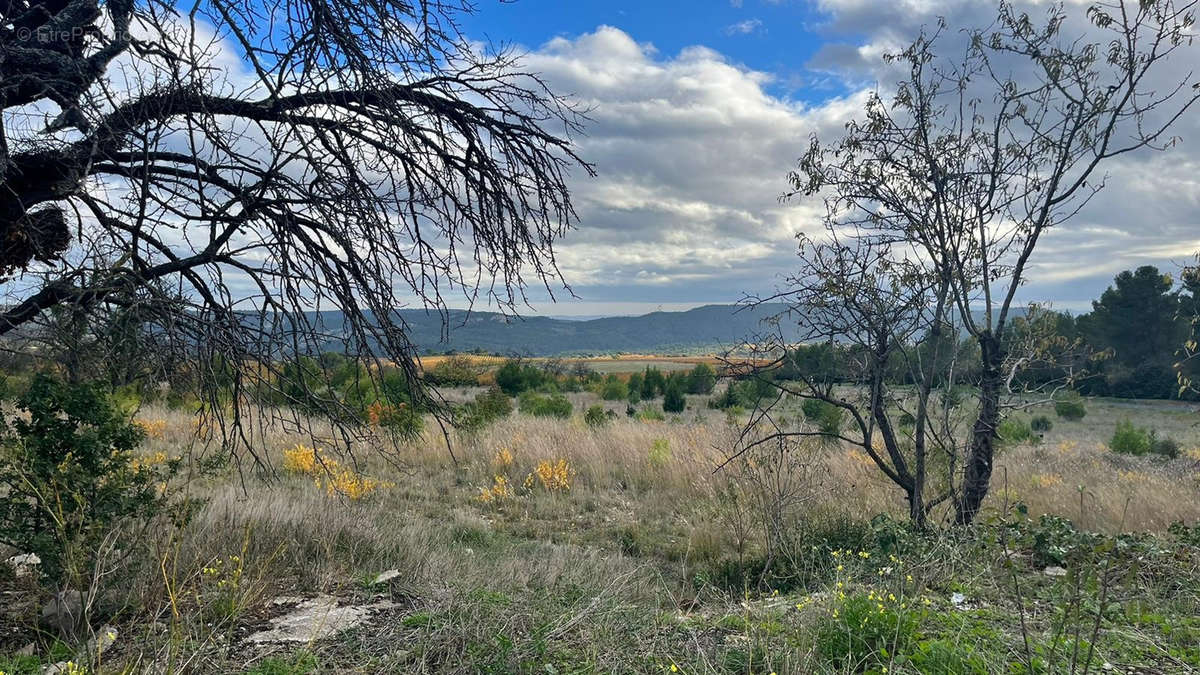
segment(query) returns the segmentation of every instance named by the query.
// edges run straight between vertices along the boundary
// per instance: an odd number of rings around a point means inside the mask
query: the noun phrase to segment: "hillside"
[[[441,316],[420,310],[400,310],[399,315],[408,324],[410,337],[423,353],[439,353],[451,350],[462,352],[480,350],[496,353],[542,356],[619,353],[695,353],[733,347],[763,330],[762,321],[783,307],[774,305],[751,310],[732,305],[707,305],[680,312],[657,312],[631,317],[609,317],[580,320],[542,317],[509,317],[493,312],[450,311],[447,331],[443,331]],[[337,325],[341,321],[338,313],[324,313],[321,318],[325,326]]]

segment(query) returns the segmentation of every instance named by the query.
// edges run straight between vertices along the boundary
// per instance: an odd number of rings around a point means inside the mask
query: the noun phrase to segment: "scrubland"
[[[81,653],[35,627],[46,590],[7,569],[0,571],[5,594],[0,671],[24,674],[69,657],[87,672],[501,672],[872,673],[921,672],[1189,672],[1200,665],[1200,431],[1190,406],[1089,401],[1085,420],[1060,420],[1038,441],[1005,447],[997,459],[994,487],[982,521],[968,532],[940,525],[927,534],[907,528],[903,498],[864,454],[826,443],[799,442],[718,468],[734,446],[742,421],[691,396],[686,412],[655,422],[626,417],[624,407],[572,393],[575,415],[565,420],[512,415],[469,435],[428,426],[419,438],[394,447],[380,436],[338,450],[332,440],[275,423],[251,440],[263,463],[227,461],[197,438],[193,416],[149,405],[136,414],[147,433],[141,461],[152,463],[182,455],[188,464],[169,487],[179,501],[194,500],[194,512],[179,528],[163,520],[143,536],[122,541],[124,563],[105,568],[112,578],[92,605],[92,623],[119,636],[106,649]],[[342,605],[375,606],[366,622],[322,639],[280,644],[247,641],[301,599],[329,595]],[[1118,420],[1129,417],[1169,435],[1185,449],[1177,459],[1120,456],[1104,446]],[[579,411],[599,402],[617,413],[597,428],[584,424]]]

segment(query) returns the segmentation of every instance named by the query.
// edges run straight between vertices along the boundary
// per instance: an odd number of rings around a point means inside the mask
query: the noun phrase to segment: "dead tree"
[[[406,369],[415,384],[414,349],[396,309],[413,305],[445,314],[448,299],[516,308],[530,284],[565,287],[556,268],[553,246],[575,219],[566,180],[572,168],[591,174],[572,146],[583,119],[571,102],[553,93],[508,50],[483,53],[461,35],[455,19],[472,7],[466,0],[287,0],[269,5],[212,0],[183,5],[162,0],[3,0],[0,6],[0,283],[6,295],[0,317],[0,336],[19,330],[58,305],[85,312],[136,300],[142,312],[195,348],[199,371],[222,372],[238,401],[253,387],[268,386],[282,363],[326,348],[384,358]],[[157,299],[150,290],[160,280],[179,286],[180,294]]]

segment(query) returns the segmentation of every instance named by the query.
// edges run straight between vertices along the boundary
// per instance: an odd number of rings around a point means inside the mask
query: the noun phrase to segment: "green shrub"
[[[652,399],[665,393],[666,381],[660,369],[647,367],[641,380],[641,399]]]
[[[143,439],[143,431],[122,414],[97,385],[69,385],[40,374],[16,401],[16,410],[0,418],[0,485],[6,497],[0,501],[0,542],[24,552],[35,553],[42,559],[42,571],[57,583],[77,574],[89,574],[99,545],[116,529],[151,518],[166,505],[157,486],[177,470],[178,462],[171,461],[151,467],[139,466],[132,453]]]
[[[480,373],[469,357],[461,356],[452,356],[440,362],[424,374],[424,379],[435,385],[456,387],[472,387],[478,385]]]
[[[801,406],[807,420],[818,427],[822,434],[833,435],[839,433],[843,420],[843,409],[825,401],[809,398],[804,400]]]
[[[1033,418],[1030,423],[1030,427],[1033,432],[1044,433],[1051,431],[1053,427],[1053,423],[1050,418],[1044,415],[1038,415]]]
[[[1058,417],[1071,421],[1078,421],[1083,419],[1086,415],[1086,410],[1082,398],[1076,394],[1072,394],[1055,400],[1055,412]]]
[[[1179,443],[1173,439],[1169,438],[1159,438],[1155,432],[1151,432],[1151,453],[1160,456],[1172,459],[1178,458],[1181,451]]]
[[[663,421],[666,419],[664,414],[662,412],[655,408],[647,406],[636,413],[635,418],[641,421]]]
[[[695,366],[687,375],[687,392],[691,394],[700,395],[710,394],[714,389],[716,382],[716,371],[709,365],[704,362]]]
[[[542,395],[527,391],[521,394],[519,401],[519,410],[525,414],[540,417],[554,417],[563,419],[570,418],[572,411],[572,405],[568,399],[560,394]]]
[[[502,390],[494,386],[476,396],[475,403],[479,408],[482,413],[492,419],[497,419],[505,417],[512,413],[513,407],[511,399]]]
[[[1135,426],[1130,420],[1122,420],[1117,423],[1115,431],[1109,443],[1110,450],[1117,453],[1138,456],[1150,454],[1152,446],[1152,436],[1148,430]]]
[[[549,379],[544,372],[528,364],[523,364],[513,358],[505,361],[495,374],[495,382],[504,393],[510,396],[516,396],[527,390],[536,389],[547,384]]]
[[[651,466],[657,468],[661,468],[665,466],[670,462],[672,455],[668,439],[664,438],[653,439],[648,455],[648,461]]]
[[[663,411],[667,413],[679,413],[684,411],[686,407],[686,397],[683,392],[681,384],[677,378],[672,378],[667,384],[664,394],[663,405]]]
[[[987,675],[989,671],[987,664],[970,646],[955,640],[939,639],[923,641],[916,645],[908,659],[919,673],[937,673],[947,675]]]
[[[606,379],[600,392],[600,396],[605,400],[611,401],[624,400],[629,396],[629,389],[627,384],[611,373]]]
[[[1177,458],[1180,453],[1180,445],[1171,438],[1160,438],[1155,431],[1136,426],[1128,420],[1124,420],[1118,423],[1113,436],[1109,443],[1110,450],[1118,453],[1139,456],[1151,454],[1171,459]]]
[[[589,407],[584,414],[584,421],[590,428],[598,428],[605,425],[610,420],[604,407],[598,404]]]
[[[1002,421],[997,429],[997,435],[1003,444],[1013,446],[1025,443],[1034,443],[1037,439],[1030,425],[1022,419],[1014,417],[1010,417]]]
[[[456,417],[456,425],[462,429],[473,431],[483,428],[498,420],[511,414],[513,410],[512,400],[498,387],[494,386],[485,391],[478,394],[473,402],[461,406]]]
[[[893,603],[885,604],[861,594],[847,596],[836,612],[822,618],[815,629],[814,644],[816,650],[823,660],[835,666],[839,672],[872,672],[893,662],[895,655],[905,653],[916,643],[918,622],[915,612],[896,608]]]

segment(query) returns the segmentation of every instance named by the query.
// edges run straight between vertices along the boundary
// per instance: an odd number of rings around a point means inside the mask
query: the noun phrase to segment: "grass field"
[[[997,459],[997,481],[979,528],[916,534],[904,528],[901,497],[863,454],[830,445],[803,444],[714,471],[734,445],[738,421],[690,396],[688,411],[661,422],[626,418],[624,405],[570,393],[576,413],[569,421],[513,415],[473,435],[451,435],[456,464],[436,428],[391,455],[382,443],[357,442],[349,455],[333,455],[332,445],[278,424],[254,440],[271,470],[231,463],[180,483],[180,494],[204,500],[197,514],[179,531],[164,527],[144,539],[95,605],[96,624],[111,627],[117,639],[99,654],[69,654],[65,646],[31,628],[45,595],[27,579],[0,572],[5,601],[0,647],[0,672],[31,673],[70,656],[98,672],[761,673],[1032,672],[1136,672],[1189,672],[1200,667],[1200,529],[1170,526],[1200,523],[1200,431],[1194,406],[1090,400],[1084,421],[1058,420],[1038,443],[1006,448]],[[293,643],[255,642],[247,637],[273,625],[301,600],[328,597],[340,608],[370,607],[363,622],[332,635]],[[151,436],[144,448],[147,462],[183,453],[202,458],[190,415],[150,406],[139,413]],[[1127,417],[1178,441],[1185,450],[1175,461],[1115,455],[1104,446],[1118,421]],[[599,429],[584,424],[579,413],[599,402],[617,414]],[[326,446],[335,465],[315,466],[297,446]],[[1139,534],[1114,539],[1081,532]],[[1010,507],[1019,502],[1029,510],[1024,519]]]

